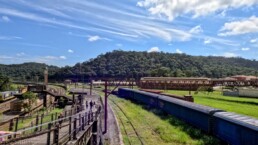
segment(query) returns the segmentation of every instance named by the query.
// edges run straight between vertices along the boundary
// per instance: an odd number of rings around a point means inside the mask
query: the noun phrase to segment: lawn
[[[32,115],[34,116],[24,119],[25,120],[19,119],[18,128],[18,130],[26,127],[30,127],[31,126],[31,122],[36,120],[36,115]],[[64,110],[62,109],[56,108],[52,110],[47,114],[49,115],[44,116],[42,122],[43,123],[45,123],[51,121],[51,114],[54,114],[54,118],[56,113],[59,114]],[[40,111],[39,115],[40,114],[41,114],[45,111]],[[40,119],[39,122],[40,124]]]
[[[122,99],[112,95],[109,98],[109,103],[112,107],[118,119],[121,132],[123,136],[123,140],[126,145],[140,145],[141,141],[147,145],[169,145],[173,144],[178,145],[186,144],[193,145],[204,145],[208,144],[212,145],[212,144],[216,145],[220,143],[218,140],[201,132],[201,131],[190,126],[175,118],[170,115],[166,115],[161,111],[156,109],[146,108],[147,107],[132,102],[128,100]],[[136,137],[138,133],[139,137]]]
[[[218,91],[214,91],[213,93],[209,94],[202,92],[197,93],[199,94],[194,94],[194,92],[192,92],[192,94],[194,98],[194,102],[200,104],[213,107],[216,108],[222,109],[231,112],[233,112],[250,116],[257,118],[258,118],[258,111],[257,113],[258,107],[258,99],[250,98],[232,97],[228,96],[224,96]],[[164,92],[166,93],[178,95],[185,95],[189,94],[189,91],[188,91],[168,90]]]

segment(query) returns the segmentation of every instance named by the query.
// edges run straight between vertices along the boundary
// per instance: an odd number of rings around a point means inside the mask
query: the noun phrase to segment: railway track
[[[143,141],[140,136],[136,129],[126,114],[123,110],[115,101],[110,98],[111,99],[109,99],[111,103],[112,103],[114,107],[113,107],[116,112],[119,110],[120,110],[120,111],[126,119],[127,120],[126,122],[130,124],[131,128],[132,128],[134,133],[141,144],[142,145],[144,145]],[[120,113],[116,113],[124,129],[130,145],[133,145],[132,141],[130,139],[131,133],[129,133],[127,132],[125,127],[125,123],[122,118],[123,117],[118,114]]]

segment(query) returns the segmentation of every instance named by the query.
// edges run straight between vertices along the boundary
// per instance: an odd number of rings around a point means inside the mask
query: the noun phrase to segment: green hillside
[[[75,77],[79,75],[81,69],[85,77],[86,76],[109,77],[117,77],[126,78],[130,77],[139,78],[145,76],[159,76],[188,77],[206,77],[217,78],[235,75],[239,74],[250,75],[258,75],[258,61],[245,59],[241,58],[231,58],[208,56],[209,57],[199,56],[192,56],[184,54],[164,53],[163,52],[159,53],[135,52],[136,51],[114,51],[105,54],[99,55],[97,58],[84,62],[80,65],[79,63],[72,67],[67,67],[61,68],[59,72],[55,75],[64,78],[69,78]]]
[[[162,52],[156,53],[125,51],[116,50],[116,51],[105,53],[107,54],[102,54],[95,58],[82,63],[78,63],[72,67],[67,66],[61,68],[54,66],[49,66],[45,64],[37,63],[28,63],[12,65],[0,65],[0,73],[16,80],[33,80],[35,76],[39,76],[39,80],[43,80],[43,71],[47,66],[49,70],[50,80],[63,80],[68,78],[72,79],[76,79],[84,77],[109,77],[132,78],[130,77],[138,78],[146,76],[161,76],[184,77],[203,77],[218,78],[240,74],[247,75],[258,75],[258,61],[239,58],[230,58],[210,56],[192,56],[184,54],[166,53]]]

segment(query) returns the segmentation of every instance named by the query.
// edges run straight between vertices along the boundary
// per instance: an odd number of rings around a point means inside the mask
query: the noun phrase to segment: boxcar
[[[159,95],[152,93],[150,93],[142,91],[134,90],[134,97],[133,99],[144,104],[155,107],[157,106],[157,100]]]
[[[176,99],[165,96],[160,95],[158,101],[158,107],[161,109],[174,116],[181,119],[182,120],[208,133],[211,133],[212,131],[212,115],[216,112],[220,112],[224,110],[222,110],[213,108],[201,105],[196,104],[189,102]]]
[[[134,93],[135,92],[131,89],[127,88],[119,88],[118,91],[119,96],[125,98],[129,99],[133,99]]]
[[[220,112],[214,114],[214,135],[225,141],[230,144],[235,145],[258,145],[258,120],[253,118],[233,113],[229,112]]]

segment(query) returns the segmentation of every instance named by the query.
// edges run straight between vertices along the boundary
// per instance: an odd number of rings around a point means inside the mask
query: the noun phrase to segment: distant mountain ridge
[[[157,76],[188,77],[203,77],[218,78],[241,74],[246,75],[258,75],[258,61],[254,60],[250,60],[237,57],[235,58],[229,58],[214,56],[192,56],[184,54],[157,52],[152,53],[144,52],[128,51],[114,50],[116,51],[109,52],[105,54],[102,54],[95,58],[84,62],[80,65],[79,63],[72,67],[64,67],[59,70],[56,75],[57,77],[72,78],[77,77],[80,73],[80,69],[84,76],[103,77],[109,77],[132,78],[130,77],[138,78],[146,76]]]
[[[46,67],[48,67],[50,80],[57,80],[61,81],[65,79],[81,79],[83,75],[85,78],[90,77],[108,77],[131,78],[133,77],[138,79],[145,76],[155,76],[188,77],[203,77],[218,78],[241,74],[246,75],[258,75],[258,61],[254,60],[250,60],[238,57],[234,58],[229,58],[214,56],[192,56],[184,54],[180,54],[159,52],[150,53],[146,52],[126,51],[116,50],[105,54],[102,54],[93,59],[91,59],[82,63],[78,63],[72,67],[67,66],[60,68],[56,66],[47,65],[42,63],[27,63],[11,65],[0,65],[0,73],[17,80],[27,79],[34,79],[37,75],[42,81],[43,77],[43,72]]]

